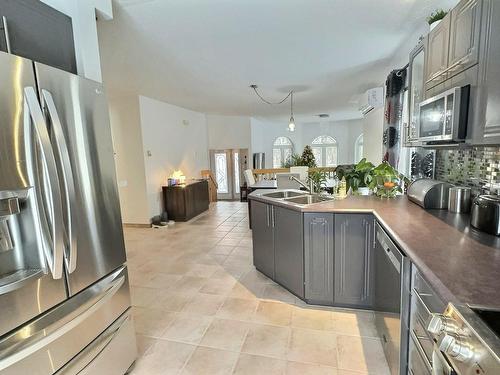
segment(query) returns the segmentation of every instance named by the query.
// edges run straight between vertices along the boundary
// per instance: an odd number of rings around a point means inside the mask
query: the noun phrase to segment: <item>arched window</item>
[[[281,168],[284,163],[290,158],[293,152],[293,145],[290,139],[281,135],[280,137],[276,138],[273,144],[273,168]]]
[[[336,166],[337,164],[338,153],[337,142],[332,136],[323,135],[316,138],[312,141],[312,150],[315,157],[316,163],[318,167],[327,167]]]
[[[358,137],[355,142],[354,148],[355,154],[355,158],[354,162],[357,163],[363,158],[363,133],[361,133]]]

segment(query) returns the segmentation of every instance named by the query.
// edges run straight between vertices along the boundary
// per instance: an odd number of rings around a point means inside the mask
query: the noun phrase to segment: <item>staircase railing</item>
[[[213,174],[211,170],[202,170],[201,173],[202,178],[208,181],[209,191],[209,201],[212,202],[216,202],[217,200],[217,193],[218,185]]]
[[[252,171],[257,181],[262,180],[271,180],[276,178],[276,174],[281,173],[289,173],[291,168],[273,168],[271,169],[253,169]],[[333,178],[334,172],[335,174],[336,167],[317,167],[315,168],[309,168],[309,173],[318,171],[327,173],[327,178]]]

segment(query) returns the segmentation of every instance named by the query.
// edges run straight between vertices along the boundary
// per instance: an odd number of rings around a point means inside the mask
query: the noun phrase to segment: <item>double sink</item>
[[[310,194],[305,192],[301,192],[293,190],[285,190],[269,193],[265,193],[261,195],[263,197],[284,200],[283,201],[294,204],[303,206],[310,204],[333,200],[333,198],[317,194]]]

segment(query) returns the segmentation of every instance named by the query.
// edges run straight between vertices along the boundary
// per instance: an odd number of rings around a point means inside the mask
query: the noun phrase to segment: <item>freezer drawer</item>
[[[130,301],[126,267],[123,266],[60,305],[39,317],[0,340],[0,375],[16,375],[20,374],[43,375],[53,374],[90,344],[130,307]],[[136,345],[132,340],[130,345]]]
[[[117,375],[123,375],[137,358],[137,351],[134,327],[132,322],[131,309],[129,309],[96,339],[64,367],[57,372],[58,375],[92,375],[96,374]]]

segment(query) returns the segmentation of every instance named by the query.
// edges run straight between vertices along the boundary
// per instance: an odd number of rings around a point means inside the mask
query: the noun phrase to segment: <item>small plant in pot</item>
[[[448,12],[442,9],[436,9],[435,11],[430,14],[427,18],[427,21],[430,27],[430,30],[434,29],[441,21],[447,14]]]
[[[351,168],[339,171],[339,178],[345,177],[347,184],[347,188],[351,190],[353,194],[366,195],[370,195],[371,191],[370,185],[373,179],[372,172],[375,166],[364,158]]]
[[[372,170],[373,178],[369,186],[376,192],[376,195],[380,197],[393,198],[397,195],[403,192],[403,186],[407,181],[406,177],[399,173],[395,168],[385,161]]]

